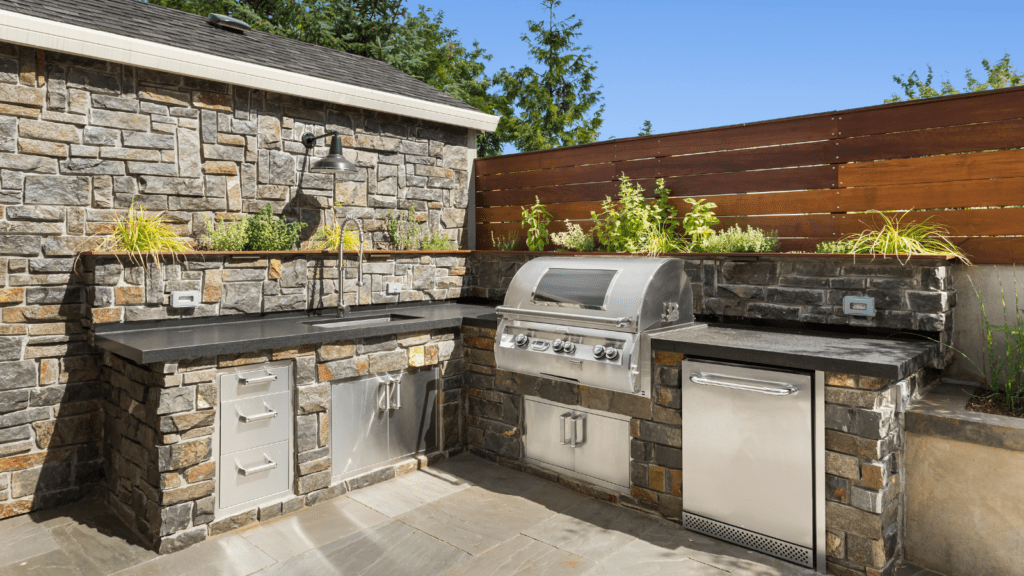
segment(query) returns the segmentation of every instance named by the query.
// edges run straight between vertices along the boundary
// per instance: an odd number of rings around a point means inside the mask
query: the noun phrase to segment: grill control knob
[[[576,348],[575,344],[569,341],[566,341],[563,346],[563,351],[568,354],[572,354],[574,353]]]
[[[518,334],[515,338],[515,342],[517,346],[521,347],[525,347],[528,343],[528,337],[524,334]]]
[[[552,348],[555,352],[559,352],[563,350],[563,341],[560,339],[555,339],[552,344]]]
[[[605,357],[610,360],[614,360],[617,359],[619,352],[617,349],[608,347],[605,351]]]
[[[605,353],[605,348],[600,345],[596,345],[593,350],[593,354],[596,359],[600,359],[604,357]]]

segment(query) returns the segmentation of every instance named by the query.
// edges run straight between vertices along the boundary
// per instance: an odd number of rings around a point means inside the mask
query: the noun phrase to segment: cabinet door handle
[[[242,422],[248,423],[273,418],[275,418],[278,414],[278,412],[272,410],[268,404],[264,401],[264,407],[266,408],[267,412],[252,416],[246,415],[241,412],[241,410],[236,408],[239,417]]]
[[[566,419],[572,416],[572,412],[568,412],[560,415],[560,445],[565,445],[567,442],[565,435],[565,429]]]
[[[569,442],[569,447],[574,448],[578,446],[583,446],[583,441],[578,439],[580,438],[577,435],[577,422],[578,422],[587,418],[582,414],[573,417],[568,421],[572,426],[572,438]]]
[[[277,463],[272,460],[264,453],[264,457],[268,463],[261,465],[255,466],[251,468],[244,468],[237,464],[239,472],[245,476],[274,469],[277,467]]]
[[[688,378],[691,382],[702,385],[722,387],[755,392],[776,396],[781,396],[797,394],[800,388],[788,383],[754,379],[735,376],[707,373],[694,373]],[[716,378],[729,379],[727,380],[717,380]]]
[[[401,393],[400,380],[393,379],[388,382],[390,407],[392,409],[401,409]]]
[[[388,405],[390,389],[389,383],[382,383],[378,385],[377,398],[377,406],[379,411],[384,411],[388,409]]]
[[[243,376],[239,376],[238,383],[242,385],[276,381],[278,377],[277,375],[272,373],[268,370],[265,376],[251,377]]]

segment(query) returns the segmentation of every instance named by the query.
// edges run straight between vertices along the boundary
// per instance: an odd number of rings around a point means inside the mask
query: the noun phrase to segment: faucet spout
[[[343,266],[344,246],[344,234],[345,228],[350,221],[356,224],[358,231],[358,261],[356,286],[361,288],[364,284],[363,279],[363,229],[360,221],[352,217],[346,217],[341,223],[339,231],[338,265],[339,285],[337,316],[342,317],[348,312],[349,307],[344,305],[343,299],[344,293],[344,270]],[[357,302],[358,300],[358,289],[357,291]]]

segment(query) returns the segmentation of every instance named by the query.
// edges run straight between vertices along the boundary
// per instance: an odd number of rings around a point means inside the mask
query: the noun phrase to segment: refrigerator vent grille
[[[811,549],[791,544],[786,542],[689,513],[684,513],[684,528],[706,534],[713,537],[758,551],[785,560],[808,567],[813,568],[813,555]]]

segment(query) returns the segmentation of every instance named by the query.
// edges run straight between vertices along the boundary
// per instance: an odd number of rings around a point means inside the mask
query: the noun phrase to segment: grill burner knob
[[[552,344],[552,348],[555,352],[559,352],[563,350],[563,341],[560,339],[556,339]]]
[[[568,354],[572,354],[574,353],[576,348],[574,343],[570,342],[571,341],[566,341],[563,346],[563,351]]]
[[[596,345],[593,350],[593,354],[596,359],[600,359],[604,357],[605,353],[605,348],[600,345]]]
[[[524,334],[518,334],[515,338],[515,342],[517,346],[521,347],[525,347],[528,342],[528,337]]]
[[[618,356],[618,349],[608,347],[605,352],[605,357],[610,360],[615,360]]]

